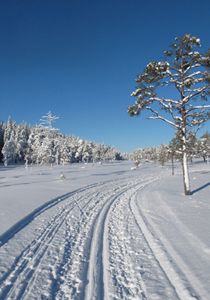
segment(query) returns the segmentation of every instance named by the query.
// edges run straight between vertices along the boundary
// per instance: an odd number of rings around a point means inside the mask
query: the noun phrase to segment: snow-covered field
[[[142,164],[137,170],[132,170],[132,164],[128,162],[102,164],[84,164],[50,167],[30,167],[16,166],[5,168],[0,166],[0,299],[87,299],[91,300],[116,299],[181,300],[196,299],[210,300],[210,164],[196,163],[191,166],[190,173],[193,195],[184,197],[183,192],[182,180],[178,166],[175,171],[175,176],[171,176],[170,166],[162,167],[149,163]]]

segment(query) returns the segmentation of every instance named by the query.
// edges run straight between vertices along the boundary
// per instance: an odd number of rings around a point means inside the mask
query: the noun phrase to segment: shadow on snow
[[[194,194],[204,189],[209,186],[210,186],[210,182],[207,183],[200,187],[192,191],[191,194]]]

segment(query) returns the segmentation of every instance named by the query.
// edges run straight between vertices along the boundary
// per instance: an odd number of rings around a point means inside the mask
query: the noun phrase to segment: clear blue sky
[[[0,4],[0,120],[6,121],[9,115],[19,123],[24,120],[32,125],[37,123],[42,115],[50,110],[60,118],[55,125],[64,133],[76,135],[82,138],[103,142],[117,147],[122,151],[130,151],[136,148],[169,142],[173,131],[160,122],[147,120],[143,117],[139,118],[130,118],[127,114],[127,106],[133,103],[134,99],[129,96],[134,89],[136,75],[141,72],[147,63],[151,60],[160,58],[163,51],[172,43],[175,36],[191,33],[200,37],[204,47],[210,47],[210,1],[179,0],[171,2],[163,0],[159,1],[123,0],[1,0]]]

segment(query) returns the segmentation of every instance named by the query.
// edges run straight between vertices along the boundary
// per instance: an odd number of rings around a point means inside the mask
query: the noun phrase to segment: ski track
[[[173,249],[168,242],[162,235],[157,228],[154,229],[149,223],[139,206],[136,202],[136,196],[137,195],[133,194],[130,201],[130,205],[132,213],[139,228],[142,232],[146,240],[149,247],[161,269],[165,273],[166,277],[173,288],[176,294],[176,299],[185,300],[194,300],[207,299],[208,296],[202,288],[200,288],[200,283],[198,279],[194,279],[193,273],[189,278],[184,270],[184,269],[188,270],[181,258],[177,256]],[[195,292],[196,289],[200,290],[200,295]],[[171,254],[175,258],[175,262],[171,256]],[[168,300],[173,298],[169,297]],[[205,297],[200,297],[201,295]]]
[[[4,233],[0,236],[0,246],[2,246],[5,244],[16,234],[29,224],[37,217],[42,214],[46,211],[76,194],[79,192],[86,191],[91,188],[99,186],[104,184],[105,182],[98,182],[100,183],[95,183],[66,194],[55,198],[47,202],[36,209],[31,213],[25,217],[15,224]],[[113,181],[106,181],[107,182],[105,183],[112,182]]]
[[[75,207],[78,200],[79,202],[82,197],[78,198],[74,196],[68,204],[59,208],[60,212],[55,215],[48,223],[46,227],[41,233],[36,240],[33,240],[31,244],[24,250],[16,260],[13,265],[9,272],[5,275],[1,281],[5,280],[1,285],[0,297],[10,297],[13,299],[18,299],[23,296],[26,288],[33,279],[33,276],[42,258],[47,250],[58,230],[62,225],[69,214]],[[87,195],[87,192],[88,188],[84,189],[85,195]],[[79,191],[75,195],[79,194]]]
[[[22,250],[0,279],[0,299],[46,299],[67,300],[71,299],[78,300],[121,300],[160,300],[164,299],[177,300],[195,299],[188,292],[181,282],[176,282],[177,276],[169,262],[160,257],[164,254],[157,247],[156,238],[145,222],[145,218],[136,202],[136,194],[159,178],[154,176],[149,176],[145,179],[129,177],[106,181],[90,185],[51,200],[24,218],[1,236],[2,248],[8,244],[15,245],[16,239],[27,233],[28,227],[39,226],[35,237]],[[43,226],[41,218],[42,214],[47,219]]]
[[[88,284],[86,288],[85,295],[85,299],[89,300],[92,299],[96,299],[99,297],[102,299],[109,299],[109,293],[108,274],[109,262],[107,244],[107,225],[109,222],[109,213],[113,208],[114,205],[122,195],[126,194],[128,190],[132,189],[132,185],[130,185],[129,188],[127,186],[120,191],[117,192],[116,195],[112,195],[105,204],[100,211],[94,223],[92,235],[91,240],[91,244],[89,258],[89,265],[87,274],[87,278]],[[136,186],[136,184],[133,185]]]
[[[110,275],[109,285],[114,287],[107,298],[108,300],[112,297],[115,299],[147,299],[147,293],[140,272],[136,272],[135,265],[134,266],[132,256],[136,254],[132,249],[132,245],[129,240],[129,230],[128,228],[130,220],[130,215],[128,211],[128,206],[129,200],[132,194],[136,192],[135,188],[128,190],[127,195],[122,195],[114,205],[113,209],[110,213],[110,221],[108,225],[109,239],[109,247],[110,271],[111,277]],[[145,184],[142,184],[140,188],[144,188]]]
[[[32,291],[33,284],[37,277],[37,273],[41,273],[39,267],[49,247],[51,247],[56,235],[62,226],[65,224],[66,228],[66,236],[65,240],[66,242],[64,256],[69,252],[70,258],[74,256],[74,251],[69,251],[67,246],[72,240],[74,244],[78,233],[72,226],[73,225],[78,229],[80,225],[85,226],[85,222],[88,222],[92,215],[94,216],[93,212],[97,212],[96,208],[98,204],[108,201],[104,194],[100,192],[100,200],[94,201],[92,207],[90,204],[92,199],[96,199],[99,194],[96,190],[97,188],[100,190],[102,186],[109,199],[113,193],[113,191],[118,190],[119,180],[115,180],[114,184],[108,181],[104,183],[89,186],[71,194],[69,197],[65,196],[62,200],[66,199],[66,197],[71,199],[66,205],[58,207],[59,213],[56,213],[55,215],[48,223],[37,238],[30,243],[15,260],[10,269],[3,276],[0,280],[0,299],[21,299],[26,298],[28,294]],[[80,210],[81,217],[79,222],[76,224],[72,224],[72,222],[67,222],[72,218],[67,218],[73,209],[74,211],[76,208]],[[56,278],[61,275],[54,275],[50,279],[56,279],[57,288],[55,285],[51,284],[51,290],[54,295],[58,294],[59,298],[58,288],[60,288],[59,279]],[[43,206],[39,211],[36,211],[36,218],[42,213],[51,208],[51,205],[46,205],[43,210]],[[77,236],[77,243],[81,244],[78,250],[82,251],[82,239],[84,239],[84,235],[80,233],[80,241]],[[27,224],[23,221],[24,226],[21,225],[17,232],[21,232]],[[115,185],[115,188],[105,189],[106,185],[110,186]],[[57,198],[57,206],[61,202],[60,198]],[[88,194],[88,189],[94,189],[94,191]],[[73,282],[73,288],[75,291],[75,282]],[[51,273],[55,273],[55,267],[52,271]],[[81,193],[85,194],[77,198]],[[84,199],[88,199],[84,205]],[[8,240],[12,240],[12,234]],[[75,255],[79,257],[77,250]],[[66,259],[69,265],[69,258]],[[54,200],[52,205],[55,206]],[[30,223],[33,221],[31,217]],[[83,203],[83,207],[80,203],[79,202]],[[60,262],[61,265],[65,263]],[[74,261],[74,267],[75,265],[75,260]]]
[[[126,195],[119,198],[117,202],[114,205],[114,209],[110,213],[110,221],[108,225],[109,237],[109,250],[110,272],[109,286],[111,286],[112,290],[107,298],[108,299],[130,299],[149,300],[166,299],[175,300],[179,299],[174,289],[163,270],[158,263],[147,241],[146,237],[137,223],[131,207],[131,200],[137,193],[156,180],[157,178],[152,177],[146,180],[135,189],[130,189]]]
[[[101,258],[103,230],[103,226],[105,215],[111,204],[115,200],[115,196],[113,194],[121,193],[121,190],[129,189],[127,188],[128,183],[124,183],[120,186],[115,184],[112,188],[107,190],[105,189],[100,192],[99,198],[95,198],[85,209],[84,220],[79,221],[82,223],[82,228],[79,223],[76,228],[79,228],[78,233],[76,237],[71,235],[65,240],[68,241],[66,249],[71,248],[71,258],[64,264],[63,268],[65,271],[62,282],[57,295],[55,299],[83,299],[89,297],[88,295],[91,293],[90,299],[97,299],[95,297],[100,293],[101,287],[100,287],[102,280],[101,272],[99,272],[99,267],[101,270],[101,263],[96,269],[94,261],[97,256],[97,262],[102,260]],[[97,289],[95,294],[89,291],[94,288]],[[92,267],[97,271],[93,276]],[[84,289],[87,284],[86,290]],[[72,240],[74,241],[72,246]],[[94,285],[92,282],[93,279]]]
[[[88,190],[104,184],[104,183],[100,184],[94,184],[81,189],[71,193],[72,197],[68,203],[64,206],[59,207],[60,212],[55,215],[48,223],[39,236],[28,245],[22,252],[19,257],[17,257],[9,271],[0,279],[0,298],[9,297],[10,293],[14,299],[20,297],[23,293],[29,281],[36,269],[36,268],[58,230],[62,225],[71,211],[76,207],[78,208],[78,201],[88,196]],[[39,211],[38,215],[50,209],[52,206],[47,204],[44,208],[42,207]],[[65,197],[56,198],[58,203],[69,198],[71,196],[63,196]],[[83,196],[77,197],[83,192]],[[90,193],[91,197],[94,192]],[[53,201],[53,206],[55,205],[54,200]],[[25,221],[23,221],[24,225],[25,228]],[[29,221],[32,222],[32,219]]]

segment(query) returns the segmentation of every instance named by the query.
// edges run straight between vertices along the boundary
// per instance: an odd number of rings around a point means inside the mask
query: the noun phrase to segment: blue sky
[[[174,37],[187,33],[191,33],[200,37],[204,47],[210,47],[210,1],[171,1],[110,0],[8,0],[0,2],[0,120],[7,120],[9,115],[18,122],[26,121],[32,125],[37,123],[43,114],[50,110],[60,118],[55,125],[65,134],[71,134],[115,146],[122,151],[131,151],[136,148],[166,143],[172,138],[173,130],[160,122],[147,120],[144,116],[137,118],[130,118],[127,114],[127,106],[133,103],[134,99],[129,96],[135,87],[135,79],[149,61],[160,58],[162,53],[173,41]]]

